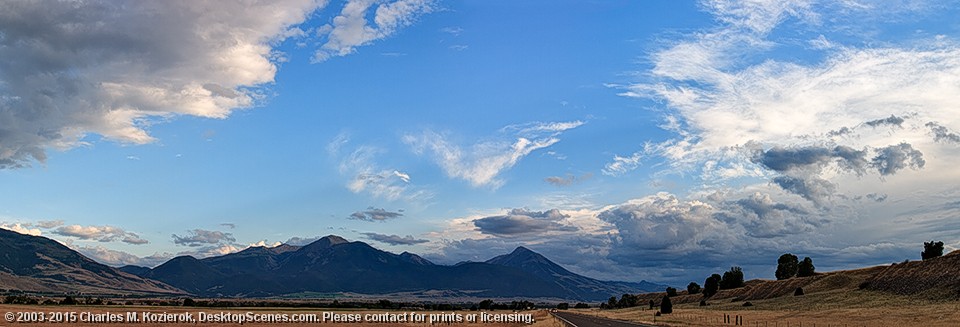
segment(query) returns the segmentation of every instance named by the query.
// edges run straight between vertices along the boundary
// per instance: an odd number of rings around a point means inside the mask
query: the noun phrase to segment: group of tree
[[[926,260],[942,256],[944,249],[944,243],[941,241],[932,241],[928,242],[924,242],[924,251],[920,253],[922,260]]]
[[[815,275],[815,267],[811,258],[806,256],[802,261],[799,261],[797,256],[789,253],[785,253],[779,257],[777,268],[775,272],[775,275],[778,280],[783,280],[795,277],[806,277]]]
[[[706,279],[702,288],[701,288],[699,284],[692,282],[687,286],[688,294],[697,294],[702,293],[705,298],[709,298],[716,294],[719,290],[740,288],[745,285],[743,272],[741,267],[735,266],[721,275],[719,274],[713,274]]]
[[[557,304],[556,308],[560,310],[566,310],[570,307],[569,303],[564,302],[562,303]],[[582,302],[578,302],[574,307],[576,309],[587,309],[591,307],[587,304]]]

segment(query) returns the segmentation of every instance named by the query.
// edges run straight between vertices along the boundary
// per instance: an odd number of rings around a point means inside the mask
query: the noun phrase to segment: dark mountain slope
[[[44,237],[25,235],[0,228],[0,273],[4,273],[2,288],[41,291],[65,292],[76,291],[107,293],[130,293],[132,292],[181,294],[181,291],[169,285],[140,277],[96,262],[80,254],[53,240]]]

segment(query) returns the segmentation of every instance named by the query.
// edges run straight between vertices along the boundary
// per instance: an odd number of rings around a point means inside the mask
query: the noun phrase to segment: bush
[[[921,254],[922,260],[926,260],[942,256],[944,248],[944,244],[941,240],[936,242],[932,241],[930,242],[924,242],[924,250]]]
[[[616,308],[617,306],[617,299],[615,296],[611,296],[608,300],[607,303],[607,307],[611,309]]]
[[[626,308],[633,307],[639,305],[639,300],[640,300],[637,296],[630,294],[622,294],[621,298],[617,304],[617,307],[622,308]]]
[[[751,302],[747,301],[742,304],[743,307],[750,307],[754,306]]]
[[[734,266],[729,271],[725,272],[722,277],[719,285],[720,289],[732,289],[742,287],[744,286],[744,278],[743,273],[741,268]]]
[[[557,304],[556,308],[560,310],[565,310],[569,309],[569,304],[564,302],[565,303],[561,303]]]
[[[815,267],[810,257],[805,257],[799,264],[797,274],[798,277],[806,277],[815,275]]]
[[[698,284],[694,282],[691,282],[687,287],[688,294],[697,294],[701,292],[701,286]]]
[[[80,303],[77,300],[70,296],[66,296],[60,303],[62,305],[76,305]]]
[[[650,299],[648,305],[649,305],[649,309],[653,309],[656,306],[654,300]]]
[[[191,307],[196,305],[196,303],[193,299],[189,298],[185,298],[183,301],[182,306],[184,306]]]
[[[580,302],[581,303],[577,303],[574,307],[576,309],[586,309],[590,308],[590,306],[589,304]]]
[[[699,306],[703,307],[701,306],[707,306],[708,304],[707,305],[706,300],[700,300],[699,305]]]
[[[704,287],[702,291],[705,297],[710,297],[716,294],[719,288],[719,284],[722,278],[719,274],[713,274],[705,280]]]
[[[798,287],[795,289],[794,296],[800,296],[804,295],[804,291],[803,291],[802,287]]]
[[[666,290],[666,294],[668,297],[672,297],[677,296],[677,289],[672,287],[667,287]]]
[[[672,304],[669,296],[664,296],[662,299],[660,306],[660,312],[664,314],[668,314],[672,313]]]
[[[780,256],[778,260],[778,265],[775,274],[777,280],[781,280],[788,279],[796,275],[798,271],[798,257],[789,253],[787,253]]]

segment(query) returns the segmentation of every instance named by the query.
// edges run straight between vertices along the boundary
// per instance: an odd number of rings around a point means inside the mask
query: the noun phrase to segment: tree
[[[697,294],[701,292],[701,286],[698,284],[694,282],[691,282],[687,287],[688,294]]]
[[[607,303],[607,307],[611,309],[616,308],[617,304],[617,299],[615,296],[611,296],[608,300]]]
[[[672,313],[672,304],[669,296],[664,296],[662,299],[660,306],[660,312],[664,314],[668,314]]]
[[[623,294],[620,300],[616,305],[620,308],[624,308],[633,307],[638,305],[639,298],[637,296],[630,294]]]
[[[653,309],[656,305],[654,301],[654,300],[650,299],[648,305],[649,303],[649,309]]]
[[[797,275],[799,277],[804,277],[813,276],[815,273],[815,267],[810,257],[806,257],[798,264],[798,268]]]
[[[573,307],[576,309],[586,309],[590,308],[590,305],[586,303],[580,302]]]
[[[193,307],[191,306],[196,306],[196,302],[191,298],[185,298],[182,303],[182,306],[188,306]]]
[[[62,305],[76,305],[80,303],[77,300],[70,296],[66,296],[60,303]],[[12,303],[8,301],[7,303]]]
[[[564,303],[560,303],[555,307],[560,310],[565,310],[569,309],[569,303],[563,302]]]
[[[677,296],[677,289],[672,287],[667,287],[666,290],[666,295],[670,297]]]
[[[713,274],[706,279],[704,284],[703,293],[705,297],[710,297],[716,294],[719,288],[719,284],[722,278],[719,274]]]
[[[796,275],[798,271],[798,257],[794,255],[789,253],[784,253],[778,260],[778,265],[775,274],[777,280],[781,280],[788,279]]]
[[[744,278],[743,273],[741,268],[734,266],[729,270],[724,273],[721,279],[720,284],[720,289],[732,289],[742,287],[744,286]]]
[[[481,301],[478,306],[479,309],[482,310],[490,310],[494,302],[490,299],[486,299],[486,300]]]
[[[921,254],[922,260],[927,260],[933,258],[943,256],[944,244],[941,240],[936,242],[932,241],[930,242],[924,242],[924,250]]]

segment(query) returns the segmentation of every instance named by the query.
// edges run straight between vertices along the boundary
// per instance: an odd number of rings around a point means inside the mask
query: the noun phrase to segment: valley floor
[[[584,310],[580,313],[623,320],[670,326],[734,326],[738,315],[742,322],[741,326],[768,327],[801,327],[830,326],[851,327],[896,326],[900,327],[911,326],[933,327],[960,326],[960,301],[954,300],[935,301],[868,291],[855,291],[840,290],[832,292],[823,292],[801,296],[787,296],[771,299],[750,301],[754,306],[744,308],[743,301],[733,301],[727,299],[712,301],[708,307],[701,307],[696,303],[686,303],[674,306],[673,314],[654,317],[655,310],[644,307],[613,310]],[[729,322],[725,322],[724,316],[729,317]]]

